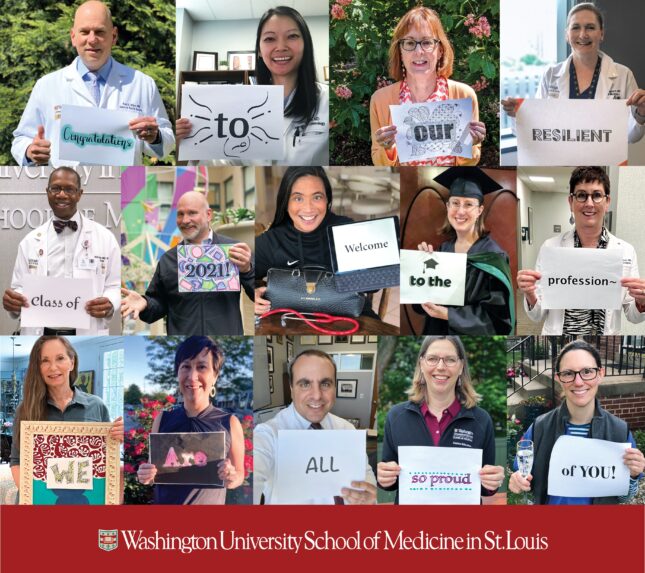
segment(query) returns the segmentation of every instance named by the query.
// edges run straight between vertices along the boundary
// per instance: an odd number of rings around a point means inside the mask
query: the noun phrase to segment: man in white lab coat
[[[4,290],[3,307],[15,319],[19,318],[21,309],[28,306],[28,299],[22,294],[25,275],[30,274],[40,276],[70,278],[89,278],[93,280],[94,298],[86,303],[85,311],[91,316],[90,329],[76,329],[62,328],[54,324],[41,327],[23,327],[20,333],[24,335],[60,334],[73,335],[109,335],[109,321],[120,301],[120,274],[121,262],[119,245],[113,234],[104,227],[82,215],[76,208],[83,192],[79,175],[74,169],[65,166],[51,171],[46,191],[53,216],[47,222],[33,230],[20,242],[12,277],[11,288]]]
[[[40,78],[35,85],[17,128],[13,133],[12,154],[19,165],[45,164],[60,165],[73,165],[77,162],[66,161],[59,159],[59,139],[61,108],[63,104],[133,112],[138,115],[128,123],[138,137],[135,162],[141,164],[141,153],[160,158],[170,153],[174,146],[174,134],[154,80],[145,74],[119,63],[111,57],[111,51],[117,40],[117,28],[113,26],[110,10],[100,1],[91,0],[84,3],[77,9],[70,35],[78,56],[70,65]]]

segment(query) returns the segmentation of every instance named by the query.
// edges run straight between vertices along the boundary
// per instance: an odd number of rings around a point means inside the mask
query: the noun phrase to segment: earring
[[[210,391],[210,395],[213,399],[216,395],[216,389],[215,385],[213,385]]]
[[[403,63],[404,62],[401,62],[402,74],[403,80],[405,80],[406,76],[406,69]]]
[[[575,220],[572,212],[571,212],[569,220],[570,225],[574,226],[573,225],[575,224]]]

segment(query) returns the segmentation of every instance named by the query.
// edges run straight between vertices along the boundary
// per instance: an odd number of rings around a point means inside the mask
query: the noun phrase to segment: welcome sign
[[[466,269],[467,255],[463,253],[428,252],[417,250],[400,250],[400,257],[401,261],[400,300],[401,304],[422,304],[428,302],[448,305],[463,306],[465,295]]]
[[[234,245],[218,244],[198,245],[182,244],[177,246],[178,268],[178,282],[179,292],[219,292],[240,291],[239,268],[229,260],[229,248]]]
[[[99,108],[68,105],[62,105],[60,125],[59,144],[59,158],[65,160],[78,161],[83,164],[129,166],[134,165],[137,142],[135,134],[128,127],[129,121],[137,115],[133,113],[117,110],[108,110]]]

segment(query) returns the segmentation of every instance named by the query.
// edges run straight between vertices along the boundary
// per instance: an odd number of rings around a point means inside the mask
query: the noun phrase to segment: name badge
[[[78,268],[81,270],[96,270],[98,262],[96,258],[92,257],[84,256],[79,259],[78,264]]]

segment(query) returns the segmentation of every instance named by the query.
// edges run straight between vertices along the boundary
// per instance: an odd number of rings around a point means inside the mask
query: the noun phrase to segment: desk
[[[280,322],[281,316],[276,314],[262,319],[259,323],[256,323],[255,332],[256,335],[297,334],[324,334],[317,331],[302,321],[296,320],[287,320],[287,327],[282,327]],[[359,323],[359,330],[355,334],[390,335],[399,335],[399,327],[381,321],[371,317],[361,316],[356,319]],[[337,328],[340,330],[348,328],[351,323],[343,322],[336,323],[327,323],[321,324],[322,327],[333,330]]]

